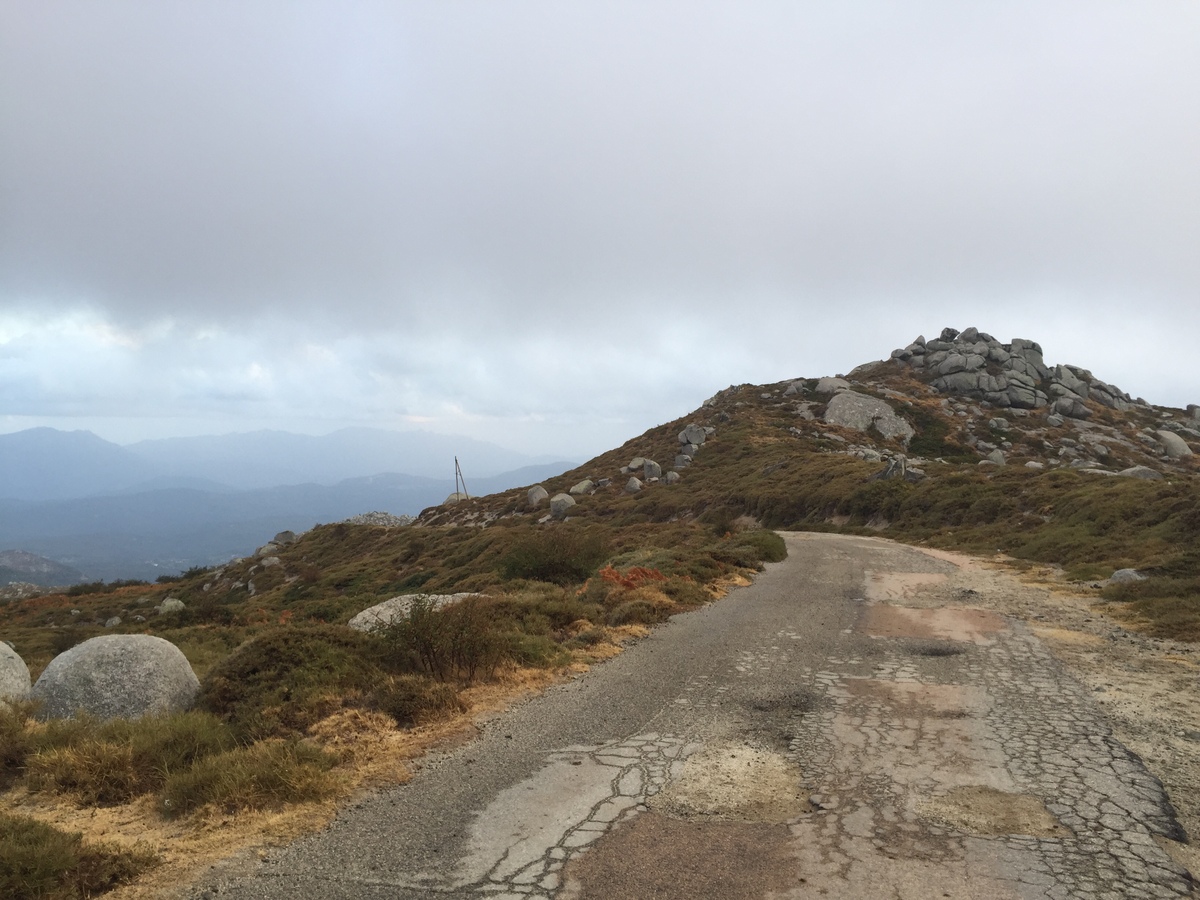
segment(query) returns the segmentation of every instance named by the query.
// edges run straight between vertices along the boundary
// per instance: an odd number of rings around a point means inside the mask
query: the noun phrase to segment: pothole
[[[916,641],[903,644],[904,651],[911,655],[932,658],[951,657],[964,654],[967,650],[964,644],[947,641]]]
[[[988,786],[974,785],[955,787],[942,796],[925,801],[919,805],[918,812],[925,819],[950,826],[967,833],[981,835],[1025,835],[1039,837],[1065,837],[1071,834],[1046,808],[1043,802],[1035,796],[1005,792]]]
[[[813,810],[805,793],[800,771],[783,755],[774,751],[741,744],[722,743],[704,747],[686,760],[679,775],[649,801],[650,806],[668,816],[681,819],[779,824],[791,821]]]

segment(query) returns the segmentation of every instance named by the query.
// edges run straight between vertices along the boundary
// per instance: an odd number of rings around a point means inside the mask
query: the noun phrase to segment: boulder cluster
[[[1097,379],[1088,371],[1072,365],[1057,365],[1052,369],[1045,364],[1041,346],[1036,342],[1017,338],[1005,344],[973,327],[961,332],[946,327],[937,339],[926,341],[922,335],[905,348],[894,350],[890,358],[934,376],[930,384],[943,393],[967,396],[998,408],[1035,409],[1053,407],[1053,413],[1063,417],[1086,419],[1092,415],[1085,402],[1089,400],[1122,412],[1136,404],[1143,405],[1118,388]]]
[[[694,458],[704,444],[715,432],[715,427],[692,423],[686,426],[677,436],[679,447],[671,469],[664,472],[662,465],[658,461],[640,456],[632,458],[629,463],[619,469],[619,474],[627,479],[623,489],[625,493],[634,494],[639,493],[649,485],[660,483],[668,485],[676,484],[683,479],[679,471],[691,465]],[[567,491],[550,496],[548,491],[540,484],[530,488],[527,495],[527,501],[530,508],[536,508],[549,497],[550,515],[554,518],[565,518],[571,508],[577,504],[576,497],[592,494],[613,484],[613,479],[609,477],[588,477],[575,484]]]

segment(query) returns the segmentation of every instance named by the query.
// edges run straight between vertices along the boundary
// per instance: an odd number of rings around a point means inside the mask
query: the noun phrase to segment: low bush
[[[510,655],[510,643],[499,628],[492,605],[485,598],[469,597],[451,605],[439,608],[423,597],[416,597],[407,615],[395,621],[380,634],[384,643],[390,648],[392,657],[402,662],[413,662],[428,674],[441,681],[457,679],[467,682],[493,677],[497,667]]]
[[[609,542],[601,529],[560,524],[551,527],[532,531],[515,539],[501,559],[500,572],[505,579],[520,578],[563,585],[579,584],[587,580],[609,555]]]
[[[379,640],[343,626],[324,625],[277,627],[246,643],[210,670],[201,683],[198,705],[234,726],[242,737],[257,738],[301,733],[332,710],[337,698],[354,691],[366,694],[379,683],[386,662]]]
[[[330,771],[337,760],[334,756],[314,746],[295,740],[270,740],[205,758],[194,765],[167,778],[160,796],[160,807],[167,816],[178,816],[211,804],[230,813],[242,809],[276,808],[282,804],[318,800],[330,795],[335,787]]]
[[[162,716],[149,716],[136,720],[119,719],[103,722],[82,718],[74,719],[71,726],[46,729],[28,740],[39,748],[27,756],[25,771],[30,789],[72,794],[83,804],[123,803],[136,796],[158,790],[172,773],[187,769],[197,761],[233,748],[236,742],[232,729],[210,714],[194,711]]]
[[[33,819],[0,812],[0,895],[8,900],[73,900],[91,897],[127,882],[157,863],[157,858],[151,853],[83,842],[81,835],[68,833]]]
[[[420,725],[464,711],[466,707],[454,687],[424,675],[412,674],[391,677],[371,693],[369,700],[372,707],[390,716],[400,726]]]

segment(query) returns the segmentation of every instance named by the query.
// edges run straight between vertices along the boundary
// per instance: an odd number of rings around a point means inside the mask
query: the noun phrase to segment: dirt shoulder
[[[957,570],[946,576],[891,574],[872,576],[871,598],[911,606],[970,606],[994,611],[1026,623],[1069,671],[1095,693],[1120,741],[1144,759],[1148,769],[1163,782],[1175,806],[1180,823],[1194,841],[1200,834],[1200,648],[1194,645],[1152,638],[1129,630],[1120,618],[1121,606],[1102,601],[1094,592],[1064,583],[1054,569],[1036,568],[1023,572],[1003,557],[987,560],[944,551],[917,548],[935,558],[955,564]],[[1183,865],[1200,872],[1200,850],[1194,845],[1172,845],[1167,849]]]

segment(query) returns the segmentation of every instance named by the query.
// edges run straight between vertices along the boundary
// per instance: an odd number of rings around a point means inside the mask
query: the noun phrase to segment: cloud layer
[[[1191,364],[1154,349],[1159,339],[1195,329],[1200,312],[1200,11],[1192,4],[1041,3],[965,6],[953,3],[355,4],[61,3],[6,3],[0,17],[0,409],[11,427],[43,416],[246,422],[436,421],[451,429],[510,429],[513,439],[590,452],[686,410],[725,384],[844,370],[947,323],[1042,340],[1051,359],[1087,364],[1100,376],[1159,403],[1200,398]]]

